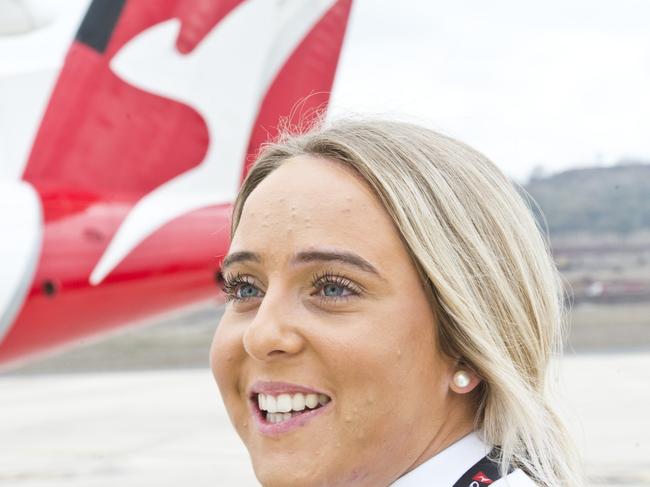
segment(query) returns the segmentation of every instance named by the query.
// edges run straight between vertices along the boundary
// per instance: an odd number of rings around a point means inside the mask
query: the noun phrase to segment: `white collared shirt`
[[[454,443],[447,448],[395,481],[390,487],[452,487],[463,475],[469,469],[490,452],[492,448],[482,441],[477,433],[473,432]],[[490,484],[490,487],[536,487],[535,483],[520,469],[516,469],[509,475]]]

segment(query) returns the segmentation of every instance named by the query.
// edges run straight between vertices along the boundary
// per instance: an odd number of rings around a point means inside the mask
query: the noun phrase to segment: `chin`
[[[253,467],[257,478],[263,487],[346,487],[353,486],[358,487],[379,485],[370,481],[369,476],[356,470],[349,472],[340,468],[337,462],[328,460],[322,457],[322,450],[314,449],[308,458],[296,458],[295,452],[285,454],[284,458],[273,461],[267,457],[262,459],[253,459]]]
[[[253,461],[253,468],[258,481],[265,487],[314,487],[330,485],[324,478],[315,471],[315,465],[303,465],[303,462],[293,461],[286,461],[274,462],[267,459],[261,459],[263,460]]]

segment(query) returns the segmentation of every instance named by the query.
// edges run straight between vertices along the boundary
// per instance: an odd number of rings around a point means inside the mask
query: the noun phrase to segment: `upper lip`
[[[306,394],[324,394],[331,398],[329,394],[323,391],[306,386],[286,382],[272,381],[256,381],[249,389],[249,396],[262,393],[265,394],[275,395],[284,393],[289,394],[301,393]]]

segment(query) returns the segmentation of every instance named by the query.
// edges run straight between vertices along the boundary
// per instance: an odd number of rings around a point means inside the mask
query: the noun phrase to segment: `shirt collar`
[[[390,487],[418,487],[432,485],[443,487],[451,487],[467,470],[488,454],[491,449],[479,436],[477,432],[473,432],[459,440],[395,481]]]

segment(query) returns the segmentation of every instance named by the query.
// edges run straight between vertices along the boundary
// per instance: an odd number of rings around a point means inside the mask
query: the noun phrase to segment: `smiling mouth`
[[[251,398],[258,415],[263,422],[270,425],[274,425],[292,421],[291,420],[313,415],[311,413],[316,411],[328,404],[331,400],[326,394],[306,393],[292,393],[273,394],[255,393]]]

